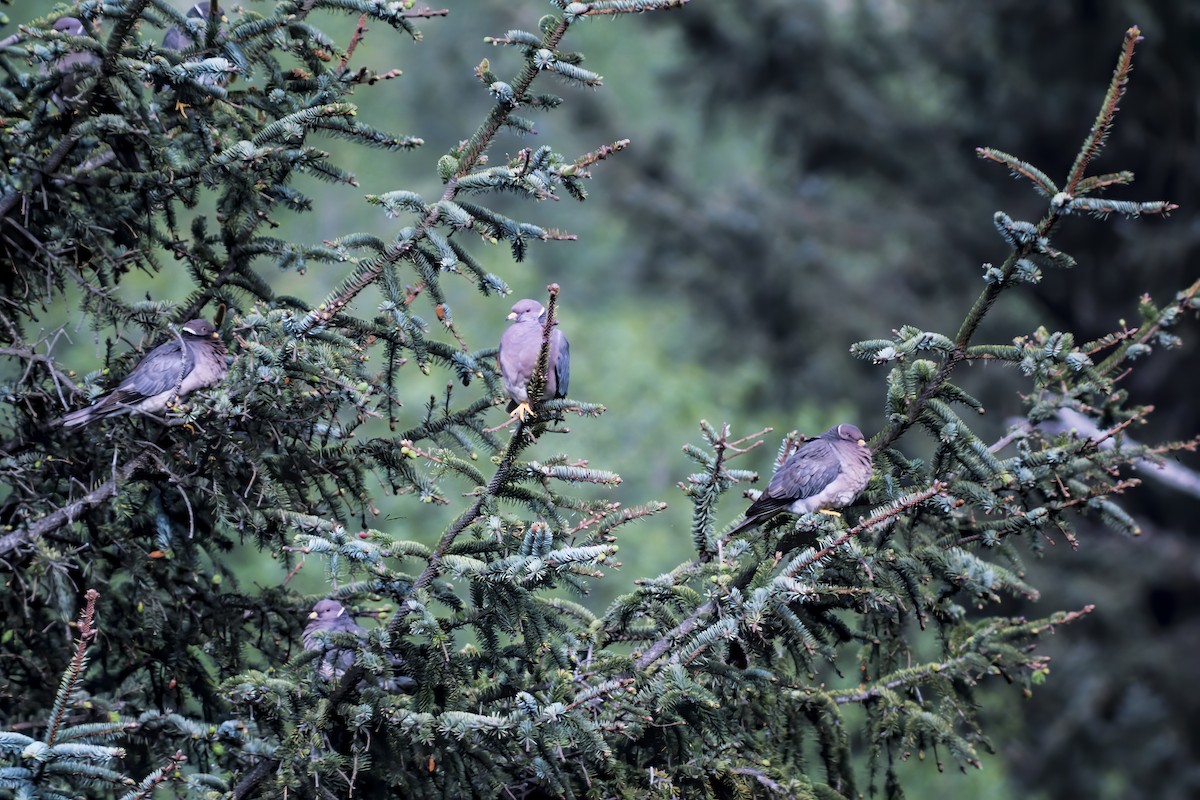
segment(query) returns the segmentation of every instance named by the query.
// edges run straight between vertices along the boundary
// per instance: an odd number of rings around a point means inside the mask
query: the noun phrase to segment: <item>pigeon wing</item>
[[[554,398],[562,398],[567,396],[570,376],[570,362],[569,343],[561,330],[556,327],[551,336],[551,367],[553,371],[555,382]]]
[[[786,508],[796,501],[817,495],[834,481],[841,470],[840,460],[829,442],[818,438],[806,443],[786,460],[773,476],[767,488],[745,513],[747,518],[769,515]]]

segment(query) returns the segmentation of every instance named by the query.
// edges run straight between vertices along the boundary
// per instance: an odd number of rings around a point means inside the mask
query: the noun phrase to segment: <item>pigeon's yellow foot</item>
[[[522,402],[510,413],[510,417],[517,417],[521,422],[525,422],[527,417],[534,415],[531,405],[527,402]]]
[[[191,105],[182,101],[177,99],[176,104],[176,111],[182,115],[186,120],[187,116],[186,109],[191,107]]]
[[[828,509],[819,509],[818,512],[819,513],[841,518],[842,514],[839,512],[834,510]]]

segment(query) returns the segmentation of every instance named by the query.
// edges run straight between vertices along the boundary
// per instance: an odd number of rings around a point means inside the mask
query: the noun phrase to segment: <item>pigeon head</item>
[[[193,18],[206,18],[210,16],[212,11],[210,2],[200,2],[189,9],[186,16]],[[224,13],[218,4],[217,13],[220,18],[224,19]]]
[[[854,443],[858,445],[865,445],[865,437],[859,428],[852,424],[844,423],[838,425],[829,432],[833,436],[830,438],[837,438]]]
[[[66,34],[74,36],[83,36],[85,31],[83,24],[79,19],[72,17],[63,17],[56,21],[53,26],[53,30]]]
[[[319,623],[326,623],[331,622],[344,615],[346,611],[342,604],[335,600],[325,599],[317,602],[314,606],[312,612],[308,615],[310,620],[314,620]]]
[[[202,319],[193,319],[181,327],[184,333],[197,338],[208,338],[214,336],[216,331],[213,325],[206,320]]]
[[[530,299],[522,299],[513,305],[511,312],[506,318],[518,322],[541,321],[545,313],[545,308],[538,301]]]

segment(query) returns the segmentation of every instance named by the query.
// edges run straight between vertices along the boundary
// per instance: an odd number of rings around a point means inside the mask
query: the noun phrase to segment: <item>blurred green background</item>
[[[839,421],[854,421],[870,434],[882,425],[884,371],[849,357],[849,345],[908,323],[952,334],[980,286],[981,265],[1006,253],[990,219],[998,208],[1019,219],[1037,219],[1045,201],[973,152],[988,145],[1029,160],[1057,179],[1064,175],[1099,105],[1126,27],[1137,23],[1144,34],[1131,85],[1100,170],[1133,169],[1139,180],[1113,198],[1176,201],[1182,208],[1167,220],[1068,220],[1056,243],[1080,261],[1074,273],[1057,273],[990,316],[980,340],[1004,342],[1041,324],[1089,339],[1118,328],[1145,291],[1162,300],[1195,279],[1200,183],[1200,4],[1169,1],[768,0],[746,3],[695,0],[682,11],[579,25],[565,43],[606,79],[600,91],[544,86],[566,96],[565,108],[540,118],[535,137],[504,136],[492,153],[494,162],[524,146],[547,144],[570,158],[625,137],[630,149],[595,167],[586,204],[505,198],[499,208],[522,220],[576,234],[578,242],[543,242],[515,265],[505,244],[473,247],[476,255],[515,290],[510,298],[483,299],[464,282],[449,301],[472,348],[497,342],[511,301],[562,285],[560,320],[573,345],[571,396],[608,406],[601,419],[571,419],[569,436],[545,435],[538,450],[568,453],[625,478],[610,496],[626,505],[665,499],[670,509],[624,534],[620,570],[606,577],[591,604],[598,611],[637,578],[667,571],[690,554],[688,505],[674,486],[690,469],[678,450],[703,418],[745,434],[773,425],[769,443],[739,465],[768,473],[778,437],[792,428],[811,435]],[[1097,527],[1073,553],[1064,542],[1030,565],[1031,582],[1044,593],[1030,615],[1095,603],[1098,611],[1055,637],[1050,681],[1026,703],[1002,685],[983,694],[997,754],[976,774],[943,777],[914,757],[910,797],[1181,798],[1200,796],[1198,705],[1191,685],[1200,665],[1200,566],[1192,524],[1198,499],[1148,481],[1126,504],[1148,533],[1134,542]],[[492,102],[471,71],[485,57],[503,78],[517,67],[513,54],[483,42],[512,28],[533,29],[550,4],[533,0],[451,0],[449,17],[424,21],[419,43],[381,29],[369,31],[353,63],[404,75],[358,91],[361,118],[368,124],[427,142],[413,154],[384,154],[325,139],[337,163],[358,173],[359,188],[301,183],[319,201],[314,213],[281,218],[280,237],[310,244],[360,230],[390,238],[409,220],[389,220],[361,196],[405,188],[433,199],[442,193],[434,162],[478,126]],[[1155,355],[1124,383],[1135,399],[1159,408],[1140,440],[1185,438],[1200,430],[1194,323],[1184,328],[1185,350]],[[965,383],[989,409],[973,426],[984,436],[997,435],[1020,406],[1018,374],[975,366]],[[405,537],[435,539],[457,510],[383,496],[374,527],[402,526]],[[302,275],[261,266],[277,292],[319,302],[349,268],[315,265]],[[182,272],[126,281],[128,296],[184,297],[189,287]],[[446,391],[445,374],[413,371],[404,384],[411,414]],[[57,353],[71,368],[91,370],[103,350],[86,326],[72,327],[74,348]],[[287,570],[247,548],[242,581],[276,585]],[[13,2],[5,10],[14,25],[50,10],[45,3]],[[294,584],[317,593],[329,580],[314,563]],[[348,43],[356,19],[344,16],[323,25],[336,40]],[[722,520],[735,520],[744,505],[735,500],[722,508]],[[242,8],[268,9],[266,2],[226,5],[235,22]],[[66,306],[50,312],[48,326],[72,317]],[[360,310],[379,299],[363,293]]]

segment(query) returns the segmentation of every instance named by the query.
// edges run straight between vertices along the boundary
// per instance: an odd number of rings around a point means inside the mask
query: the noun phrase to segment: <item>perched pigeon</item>
[[[306,650],[320,650],[331,646],[317,638],[314,634],[318,632],[350,633],[359,638],[366,634],[366,629],[356,623],[340,602],[330,599],[324,599],[317,602],[309,616],[310,621],[303,632],[302,641]],[[335,673],[339,675],[354,663],[354,651],[346,649],[332,647],[321,665],[322,673],[328,677]]]
[[[498,355],[498,362],[504,386],[511,399],[507,411],[523,420],[532,413],[531,402],[528,396],[528,384],[534,373],[542,345],[546,311],[540,303],[530,298],[516,302],[507,318],[514,321],[505,331],[501,339]],[[550,334],[545,386],[541,400],[566,397],[569,383],[569,344],[561,330],[556,326]]]
[[[79,88],[87,74],[97,72],[102,60],[98,55],[88,50],[82,50],[64,55],[53,62],[53,70],[62,75],[59,87],[51,96],[51,100],[61,113],[73,113],[83,106],[85,100]],[[64,17],[57,20],[53,26],[53,30],[72,36],[81,37],[85,35],[84,25],[79,19],[72,17]]]
[[[120,110],[109,90],[102,85],[90,93],[90,99],[81,87],[88,76],[99,76],[102,60],[96,53],[86,49],[68,53],[56,59],[50,68],[60,75],[59,86],[51,95],[50,100],[65,118],[72,118],[77,114],[86,114],[89,101],[97,114],[119,114]],[[116,134],[109,138],[108,143],[116,160],[125,169],[131,171],[142,170],[135,146],[128,135]],[[62,17],[55,22],[52,30],[72,36],[81,37],[86,35],[85,25],[78,19],[73,17]],[[123,236],[115,235],[120,243],[130,247],[132,241],[125,241]],[[48,74],[51,70],[43,67],[42,74]]]
[[[181,30],[175,27],[171,27],[165,32],[162,45],[166,49],[181,51],[193,45],[195,41],[190,33]],[[203,20],[207,23],[212,13],[212,5],[208,2],[199,2],[190,8],[186,14],[186,18]],[[223,10],[218,6],[216,12],[218,19],[222,21],[225,19]]]
[[[319,666],[320,674],[327,679],[340,678],[350,666],[354,665],[355,655],[353,650],[334,645],[316,636],[317,632],[348,633],[362,640],[368,631],[355,622],[342,604],[333,599],[324,599],[317,602],[309,616],[310,621],[303,632],[302,641],[306,650],[328,650]],[[383,682],[383,689],[409,691],[415,687],[415,681],[406,675],[399,674]],[[396,655],[391,662],[398,673],[403,671],[404,660]]]
[[[212,325],[204,319],[195,319],[182,326],[179,336],[157,347],[144,357],[118,386],[89,406],[69,413],[56,421],[65,428],[87,424],[97,418],[130,412],[134,410],[160,414],[174,399],[182,397],[197,389],[217,384],[227,372],[225,347]]]
[[[806,442],[787,458],[775,473],[765,491],[746,511],[745,520],[730,532],[730,536],[758,525],[784,510],[797,514],[803,514],[843,507],[853,502],[867,485],[872,473],[872,455],[859,428],[851,424],[843,423]]]
[[[165,32],[162,42],[162,48],[178,51],[182,51],[192,47],[196,44],[196,40],[190,31],[172,27]],[[213,13],[213,5],[208,2],[199,2],[190,8],[185,15],[189,19],[201,20],[206,27]],[[228,76],[224,74],[201,74],[196,77],[196,82],[208,86],[224,86],[228,81]],[[215,10],[218,21],[223,23],[226,19],[222,8],[218,5]],[[225,66],[230,66],[227,61]]]

